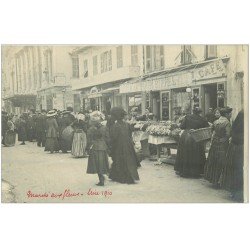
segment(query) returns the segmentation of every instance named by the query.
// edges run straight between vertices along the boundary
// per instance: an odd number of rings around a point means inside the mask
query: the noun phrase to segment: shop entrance
[[[152,92],[152,113],[153,113],[155,118],[157,119],[155,120],[160,120],[160,93],[159,91],[157,92]]]
[[[209,108],[213,108],[213,109],[217,108],[217,84],[207,84],[209,85],[204,85],[204,113],[206,114],[208,112]]]

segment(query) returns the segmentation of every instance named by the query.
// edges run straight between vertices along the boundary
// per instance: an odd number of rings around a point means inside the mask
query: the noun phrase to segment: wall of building
[[[77,53],[79,60],[79,78],[72,78],[71,81],[73,89],[81,89],[95,86],[110,82],[114,82],[139,76],[143,74],[143,46],[138,46],[138,66],[131,66],[131,45],[122,45],[123,64],[122,67],[117,67],[117,49],[118,45],[106,46],[92,46],[81,52]],[[111,51],[112,59],[112,69],[105,72],[101,72],[101,54],[107,51]],[[95,76],[93,73],[93,57],[97,55],[97,66],[98,72]],[[88,60],[88,76],[84,78],[84,60]]]

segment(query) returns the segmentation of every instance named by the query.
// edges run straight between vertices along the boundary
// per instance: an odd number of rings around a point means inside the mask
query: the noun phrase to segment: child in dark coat
[[[109,170],[108,153],[108,145],[109,137],[107,128],[101,124],[102,116],[102,114],[98,111],[96,111],[91,114],[90,119],[90,127],[87,132],[87,149],[89,153],[87,172],[89,174],[98,174],[99,179],[99,183],[95,185],[100,186],[104,186],[104,174],[108,174]]]

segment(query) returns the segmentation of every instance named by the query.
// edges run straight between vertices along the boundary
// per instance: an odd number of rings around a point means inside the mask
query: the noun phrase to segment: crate
[[[198,142],[206,141],[211,139],[212,135],[212,130],[209,126],[208,128],[204,128],[198,129],[191,131],[190,130],[190,134],[195,141]]]

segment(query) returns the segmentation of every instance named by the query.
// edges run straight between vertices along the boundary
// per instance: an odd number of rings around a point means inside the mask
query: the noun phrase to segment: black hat
[[[127,114],[125,110],[121,107],[113,107],[110,112],[111,116],[113,116],[116,120],[120,120],[123,119],[126,114]]]
[[[225,107],[220,109],[221,116],[222,115],[230,114],[231,113],[233,109],[227,106]]]
[[[73,112],[73,108],[71,107],[67,107],[67,111]]]
[[[198,107],[194,107],[193,109],[193,113],[198,114],[202,113],[202,109]]]

